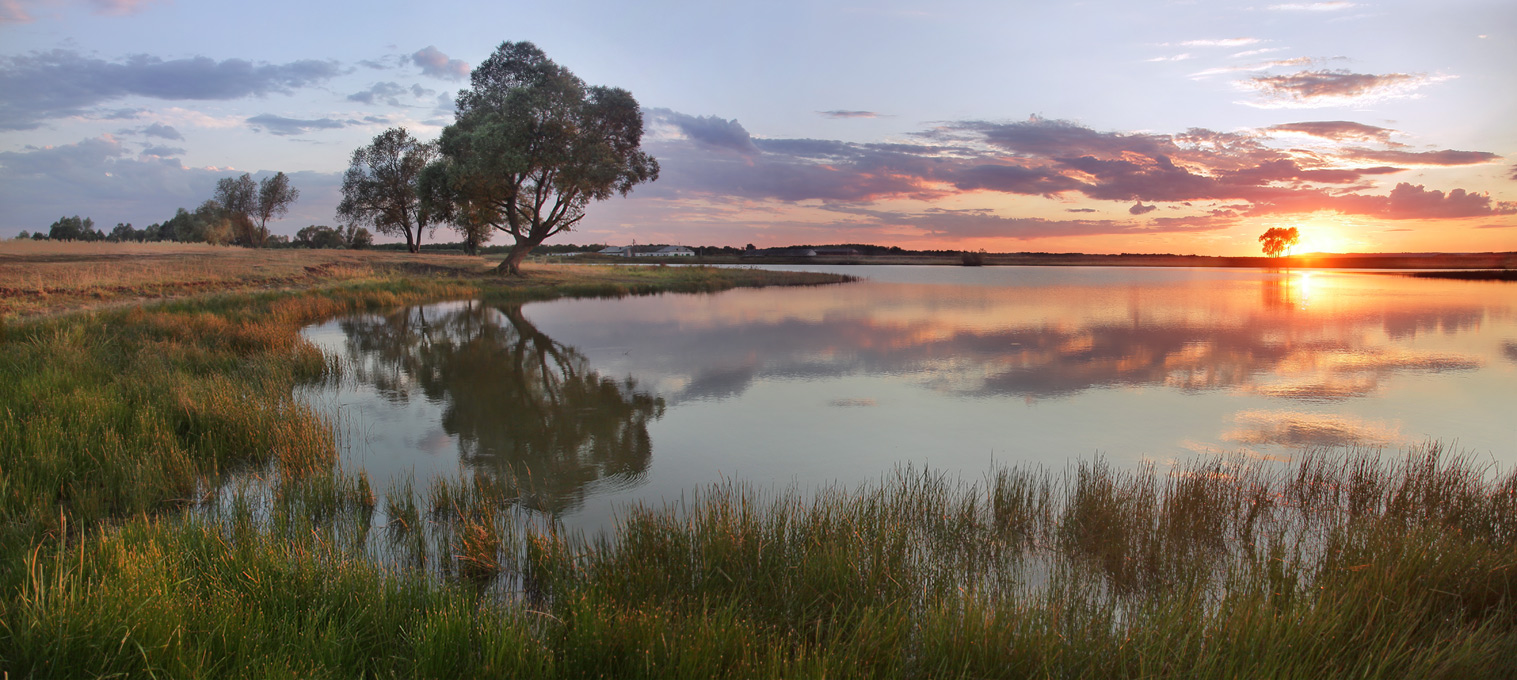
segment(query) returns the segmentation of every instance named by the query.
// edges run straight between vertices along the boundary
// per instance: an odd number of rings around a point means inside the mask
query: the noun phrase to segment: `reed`
[[[998,468],[974,485],[937,472],[908,468],[861,487],[766,493],[729,481],[681,505],[636,508],[609,536],[568,537],[553,526],[512,520],[510,485],[445,479],[428,492],[447,501],[424,524],[458,550],[435,572],[376,559],[342,522],[312,516],[306,503],[272,503],[268,520],[237,530],[220,513],[237,513],[232,503],[182,519],[137,517],[88,539],[59,540],[27,550],[16,598],[5,606],[0,655],[11,669],[36,676],[113,674],[473,677],[1022,677],[1509,677],[1517,668],[1517,568],[1512,564],[1514,479],[1431,445],[1396,458],[1370,453],[1318,452],[1289,465],[1202,458],[1168,471],[1119,469],[1097,460],[1056,473],[1037,468]],[[351,493],[307,495],[331,506],[362,507]],[[1409,512],[1411,498],[1429,504]]]

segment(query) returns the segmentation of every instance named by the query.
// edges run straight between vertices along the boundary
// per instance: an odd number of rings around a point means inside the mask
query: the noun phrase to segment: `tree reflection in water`
[[[519,305],[492,306],[473,302],[443,311],[416,307],[385,317],[357,317],[339,322],[346,336],[350,375],[393,401],[407,402],[419,392],[428,400],[443,406],[442,428],[458,440],[460,459],[476,474],[490,475],[517,488],[521,504],[556,515],[579,506],[592,486],[630,487],[646,474],[652,456],[647,424],[664,415],[664,400],[638,390],[632,380],[617,381],[597,374],[578,350],[548,337],[526,319]]]

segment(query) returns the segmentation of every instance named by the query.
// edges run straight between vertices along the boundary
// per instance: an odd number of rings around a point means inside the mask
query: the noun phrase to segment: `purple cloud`
[[[45,119],[83,114],[89,109],[120,98],[138,96],[168,100],[226,100],[288,92],[327,81],[342,72],[337,62],[304,60],[280,64],[261,64],[239,59],[216,61],[205,56],[166,61],[150,55],[135,55],[117,63],[89,57],[67,50],[55,50],[14,57],[0,57],[0,91],[6,94],[0,101],[0,129],[20,130],[37,128]]]
[[[466,62],[451,58],[430,45],[410,55],[412,62],[421,68],[422,73],[429,76],[445,79],[458,80],[465,78],[470,74],[470,66]]]

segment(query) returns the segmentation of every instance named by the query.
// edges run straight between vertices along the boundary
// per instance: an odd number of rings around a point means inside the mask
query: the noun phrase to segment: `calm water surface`
[[[606,527],[625,502],[674,500],[712,482],[737,478],[763,488],[874,480],[907,461],[978,478],[994,463],[1035,463],[1056,468],[1100,454],[1117,465],[1171,461],[1211,451],[1282,459],[1312,447],[1372,447],[1393,450],[1434,440],[1505,467],[1517,462],[1517,284],[1420,279],[1371,273],[1188,269],[885,267],[836,268],[869,279],[855,284],[496,306],[461,301],[336,320],[306,329],[306,338],[350,362],[342,383],[308,390],[305,397],[336,413],[345,431],[345,465],[366,467],[379,491],[396,475],[413,474],[420,489],[434,476],[465,473],[530,476],[534,491],[522,501],[585,528]]]

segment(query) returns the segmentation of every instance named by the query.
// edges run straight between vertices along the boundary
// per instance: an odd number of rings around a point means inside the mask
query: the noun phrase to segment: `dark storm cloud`
[[[412,63],[421,68],[423,74],[434,77],[453,80],[459,80],[468,76],[470,72],[470,66],[466,62],[450,58],[433,46],[429,46],[411,54]]]
[[[326,81],[341,72],[337,62],[304,60],[280,64],[261,64],[239,59],[218,61],[205,57],[165,60],[149,55],[136,55],[114,62],[84,56],[69,50],[54,50],[13,57],[0,57],[0,129],[18,130],[35,128],[49,118],[78,115],[113,100],[129,96],[139,96],[169,100],[225,100],[287,92]]]
[[[1342,70],[1319,70],[1315,71],[1303,71],[1287,75],[1261,76],[1245,81],[1247,85],[1261,92],[1266,98],[1303,103],[1310,103],[1327,99],[1347,99],[1395,94],[1419,87],[1430,82],[1426,75],[1397,73],[1383,74],[1360,74]]]
[[[833,110],[829,111],[818,111],[817,113],[825,117],[834,119],[875,118],[880,117],[880,114],[870,111],[840,110]]]
[[[1387,143],[1391,134],[1395,134],[1395,130],[1348,121],[1312,121],[1277,125],[1264,129],[1271,131],[1295,132],[1336,141],[1352,140],[1357,141],[1372,141],[1382,143]]]
[[[269,114],[262,114],[257,116],[250,117],[245,121],[255,128],[278,136],[292,136],[315,130],[344,128],[357,121],[345,121],[330,119],[295,119]]]

